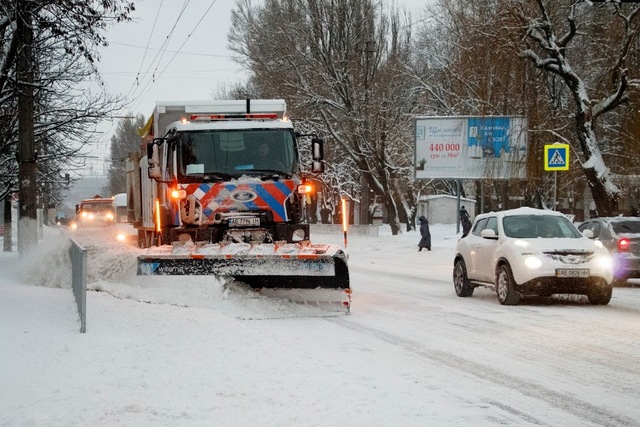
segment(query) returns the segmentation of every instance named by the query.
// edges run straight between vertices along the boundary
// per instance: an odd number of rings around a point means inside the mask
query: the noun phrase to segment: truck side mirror
[[[312,164],[312,172],[316,173],[320,173],[324,172],[324,162],[313,161]]]
[[[324,157],[324,143],[323,139],[316,137],[312,138],[312,160],[313,158],[312,167],[312,172],[316,173],[320,173],[324,172],[324,161],[323,163]]]
[[[158,147],[158,144],[152,143],[147,145],[148,172],[148,177],[151,179],[158,179],[162,178],[162,174],[160,166]]]
[[[323,147],[324,143],[323,139],[316,137],[315,136],[312,140],[312,159],[316,162],[321,162],[324,158],[324,154]]]

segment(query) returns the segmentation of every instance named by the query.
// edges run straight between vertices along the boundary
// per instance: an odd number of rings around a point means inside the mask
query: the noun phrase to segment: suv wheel
[[[520,300],[520,294],[516,291],[512,273],[509,264],[504,264],[500,266],[499,265],[496,277],[496,290],[499,301],[502,305],[517,305]]]
[[[456,294],[460,297],[469,297],[473,295],[474,289],[469,283],[466,270],[466,266],[463,260],[460,259],[455,262],[454,268],[453,275],[454,286]]]
[[[610,302],[612,295],[612,287],[608,285],[604,280],[599,280],[590,286],[587,296],[590,304],[595,305],[606,305]]]

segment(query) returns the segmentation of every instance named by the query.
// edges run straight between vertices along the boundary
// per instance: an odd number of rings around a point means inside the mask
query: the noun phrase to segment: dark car
[[[593,239],[599,240],[609,251],[612,256],[614,264],[614,283],[621,284],[632,278],[640,278],[640,217],[630,217],[621,216],[617,217],[609,217],[593,218],[586,221],[579,226],[579,231],[584,231],[588,229],[593,232]]]

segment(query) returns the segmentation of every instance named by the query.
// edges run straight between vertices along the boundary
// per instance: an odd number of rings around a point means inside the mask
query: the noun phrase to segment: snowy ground
[[[70,285],[68,237],[46,228],[45,238],[33,254],[0,253],[0,426],[164,426],[253,425],[458,426],[463,425],[636,426],[640,419],[640,321],[640,288],[616,288],[609,306],[590,306],[584,298],[527,299],[520,307],[502,307],[492,291],[478,288],[472,298],[457,298],[451,281],[453,252],[457,238],[454,226],[432,225],[433,251],[417,252],[418,235],[413,231],[394,237],[383,227],[379,238],[349,236],[348,248],[353,294],[352,315],[335,315],[310,307],[269,300],[240,290],[228,291],[212,277],[135,277],[135,255],[140,251],[99,233],[87,233],[82,239],[89,252],[89,280],[87,333],[82,335]],[[342,236],[317,235],[313,241],[343,245]]]

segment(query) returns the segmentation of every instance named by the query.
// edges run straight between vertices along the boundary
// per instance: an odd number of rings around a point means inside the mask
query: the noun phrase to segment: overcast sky
[[[167,100],[192,100],[211,99],[219,87],[245,81],[248,75],[232,58],[232,52],[227,49],[232,10],[235,6],[235,0],[135,0],[136,10],[132,16],[133,22],[119,24],[107,32],[109,47],[100,49],[101,59],[99,69],[108,93],[126,95],[131,102],[129,107],[122,114],[143,114],[146,118],[150,116],[156,101]],[[116,122],[112,121],[100,126],[101,137],[91,153],[97,158],[89,164],[93,174],[100,174],[104,169],[101,162],[108,156],[110,139]],[[411,9],[421,9],[429,0],[400,0],[396,3]]]

